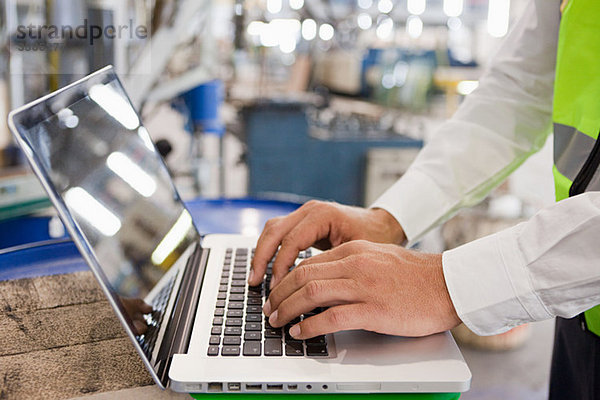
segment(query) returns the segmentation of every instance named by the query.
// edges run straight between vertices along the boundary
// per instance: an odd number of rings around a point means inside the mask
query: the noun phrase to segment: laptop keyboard
[[[152,313],[143,315],[148,325],[148,330],[142,335],[138,336],[138,340],[145,354],[150,358],[151,358],[164,316],[166,307],[171,296],[177,275],[176,273],[163,287],[154,298],[151,305],[153,309]]]
[[[272,272],[272,262],[268,265],[265,281],[260,286],[252,287],[247,285],[247,271],[251,259],[254,254],[254,250],[249,254],[249,249],[241,248],[239,249],[227,249],[224,261],[207,354],[211,356],[241,356],[256,357],[261,355],[275,357],[297,357],[301,356],[318,357],[328,356],[327,341],[325,336],[320,336],[304,341],[296,340],[289,335],[289,329],[295,324],[322,311],[322,309],[316,309],[292,321],[283,328],[275,328],[269,325],[268,320],[262,313],[262,307],[265,300],[270,294],[269,288]],[[302,259],[310,257],[310,249],[300,254],[298,258]]]

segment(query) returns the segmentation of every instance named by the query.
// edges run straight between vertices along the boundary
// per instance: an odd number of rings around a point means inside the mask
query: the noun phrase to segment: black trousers
[[[550,400],[600,400],[600,337],[582,329],[583,315],[569,319],[557,318],[550,381]]]

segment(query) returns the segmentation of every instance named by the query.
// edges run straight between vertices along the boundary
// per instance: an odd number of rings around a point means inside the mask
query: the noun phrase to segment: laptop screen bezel
[[[116,314],[128,337],[129,337],[155,382],[162,388],[166,388],[169,378],[157,370],[167,364],[171,355],[160,351],[157,359],[151,359],[145,354],[136,337],[122,304],[115,299],[115,292],[103,271],[91,245],[79,228],[77,223],[69,211],[63,198],[56,189],[46,171],[40,167],[41,161],[20,131],[30,129],[55,115],[60,110],[85,98],[89,95],[89,89],[95,85],[116,82],[122,84],[110,65],[74,83],[11,112],[8,117],[9,127],[24,153],[27,160],[49,196],[66,228],[85,260],[96,277],[109,302]],[[173,192],[177,200],[186,209],[173,183],[171,182]],[[193,228],[197,233],[199,240],[198,246],[201,250],[201,235],[193,223]],[[161,157],[160,161],[165,169],[167,168]],[[160,347],[164,344],[157,342],[156,346]],[[168,330],[176,328],[170,326]],[[174,292],[179,292],[176,287]],[[127,100],[132,103],[128,96]]]

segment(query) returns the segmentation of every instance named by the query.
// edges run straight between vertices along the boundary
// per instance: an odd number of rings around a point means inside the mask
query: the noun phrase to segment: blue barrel
[[[223,123],[220,118],[219,111],[224,100],[224,89],[222,80],[214,80],[203,84],[183,94],[183,98],[190,112],[190,116],[195,128],[203,133],[219,135],[220,136],[224,134],[225,130]]]

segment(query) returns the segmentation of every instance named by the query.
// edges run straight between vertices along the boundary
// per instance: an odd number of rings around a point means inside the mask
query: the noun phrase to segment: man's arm
[[[417,253],[394,245],[384,245],[360,241],[348,243],[303,262],[283,279],[273,290],[264,308],[271,324],[276,327],[284,325],[299,315],[321,306],[331,307],[325,312],[302,321],[289,331],[292,336],[303,339],[322,334],[351,329],[360,329],[405,336],[421,336],[453,328],[462,320],[471,330],[482,335],[497,334],[523,323],[551,318],[555,316],[572,317],[600,303],[600,246],[596,243],[600,234],[600,192],[590,192],[560,202],[540,212],[527,222],[444,253],[443,258],[438,255]]]
[[[541,148],[551,130],[551,113],[559,21],[559,2],[543,0],[532,0],[490,64],[491,68],[482,77],[479,88],[467,97],[455,115],[447,123],[443,124],[404,176],[374,203],[373,207],[385,209],[398,220],[410,242],[414,242],[430,229],[450,218],[459,209],[476,204],[532,154]]]
[[[600,303],[600,247],[597,242],[600,235],[600,192],[589,192],[560,202],[543,210],[526,222],[444,253],[443,258],[444,276],[454,305],[462,321],[473,331],[482,335],[497,334],[523,323],[551,318],[555,316],[570,318]]]

